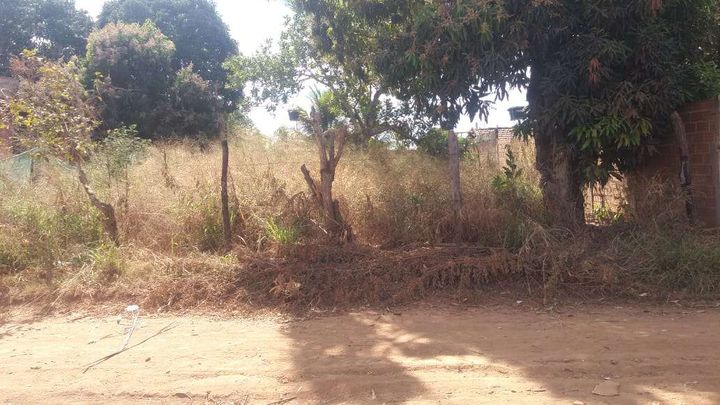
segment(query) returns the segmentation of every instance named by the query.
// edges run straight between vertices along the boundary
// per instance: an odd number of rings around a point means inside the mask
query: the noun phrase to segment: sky
[[[219,13],[230,29],[232,37],[237,41],[241,53],[252,54],[268,39],[278,40],[284,27],[284,18],[291,12],[281,0],[215,0]],[[276,114],[270,113],[261,108],[254,109],[250,112],[250,117],[255,125],[263,134],[272,135],[281,126],[294,127],[294,123],[290,122],[286,111],[293,106],[308,107],[309,102],[307,93],[301,93],[286,106],[278,109]],[[486,128],[500,126],[512,126],[507,109],[514,106],[526,105],[525,96],[522,92],[512,91],[509,99],[497,103],[492,107],[487,122],[480,122],[476,119],[472,124],[468,117],[464,117],[458,125],[457,131],[463,132],[475,127]],[[76,7],[87,11],[93,18],[98,16],[105,0],[76,0]]]

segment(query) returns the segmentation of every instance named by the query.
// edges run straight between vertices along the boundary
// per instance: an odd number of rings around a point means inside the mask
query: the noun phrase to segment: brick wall
[[[720,226],[720,98],[715,98],[690,104],[680,110],[686,130],[689,147],[689,159],[693,198],[696,217],[701,224],[711,227]],[[680,158],[680,147],[675,139],[669,139],[657,146],[659,152],[653,156],[639,169],[631,175],[631,190],[635,198],[643,192],[643,183],[653,178],[672,183],[679,188]]]

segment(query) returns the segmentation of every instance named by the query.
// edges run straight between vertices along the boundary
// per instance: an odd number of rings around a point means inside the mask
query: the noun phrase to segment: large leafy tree
[[[192,64],[196,73],[209,82],[219,90],[223,90],[223,97],[229,110],[233,109],[242,93],[223,89],[228,75],[222,64],[229,58],[238,53],[237,43],[230,36],[229,29],[220,16],[213,1],[209,0],[111,0],[105,3],[98,19],[98,25],[102,27],[117,22],[142,24],[148,20],[152,21],[162,33],[175,43],[176,51],[172,58],[173,69],[178,70]]]
[[[196,139],[207,139],[219,135],[222,111],[222,105],[210,82],[202,78],[198,73],[194,72],[192,65],[179,69],[167,94],[167,108],[160,117],[161,123],[161,135],[165,137],[188,137]]]
[[[87,81],[91,83],[101,81],[100,94],[105,104],[102,115],[104,128],[116,128],[127,125],[136,125],[140,135],[146,138],[156,137],[160,129],[160,116],[167,108],[167,92],[175,75],[171,63],[175,48],[174,44],[150,21],[142,25],[136,24],[110,24],[90,35],[88,42],[86,60]]]
[[[83,11],[76,10],[73,0],[3,0],[0,4],[0,57],[0,75],[9,74],[10,62],[11,58],[18,55],[25,49],[37,49],[39,55],[54,59],[62,57],[66,58],[84,52],[86,39],[93,26],[92,19]]]
[[[582,222],[583,210],[582,186],[589,182],[605,182],[612,175],[634,166],[657,138],[667,132],[670,117],[679,105],[706,95],[713,87],[717,74],[712,58],[711,32],[717,5],[714,0],[562,0],[550,1],[512,0],[498,1],[476,0],[403,0],[342,2],[333,0],[296,0],[299,6],[318,16],[339,8],[372,25],[381,51],[375,54],[373,65],[388,86],[401,98],[414,100],[416,106],[451,130],[462,114],[484,116],[488,104],[482,98],[489,93],[503,99],[511,87],[527,88],[528,94],[527,118],[520,127],[521,133],[534,136],[547,211],[557,223],[572,226]],[[332,41],[342,41],[348,31],[339,26],[323,29],[320,25],[318,33]]]
[[[337,13],[321,15],[310,13],[301,8],[296,8],[295,13],[287,20],[286,27],[276,47],[270,42],[254,55],[234,57],[226,65],[231,72],[231,85],[237,88],[249,87],[249,102],[273,110],[299,93],[307,86],[318,86],[331,92],[337,108],[350,125],[349,141],[365,146],[371,138],[388,133],[393,133],[400,138],[407,139],[427,128],[424,121],[418,118],[407,105],[391,98],[387,88],[382,84],[371,63],[377,44],[372,38],[371,26],[356,19],[343,8],[327,9]],[[342,25],[344,29],[349,30],[346,41],[329,41],[317,31],[330,29],[330,24]]]

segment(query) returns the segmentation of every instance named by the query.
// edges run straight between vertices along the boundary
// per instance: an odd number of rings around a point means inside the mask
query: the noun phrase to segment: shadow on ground
[[[450,310],[437,309],[413,309],[403,313],[385,313],[365,312],[291,323],[284,332],[290,339],[295,378],[306,382],[299,401],[330,403],[384,403],[411,402],[454,403],[608,403],[617,404],[683,403],[706,404],[720,403],[720,356],[715,348],[720,329],[720,313],[665,313],[661,310],[623,309],[604,308],[553,315],[526,310],[491,309]],[[593,387],[608,379],[620,383],[619,397],[600,397],[592,394]]]

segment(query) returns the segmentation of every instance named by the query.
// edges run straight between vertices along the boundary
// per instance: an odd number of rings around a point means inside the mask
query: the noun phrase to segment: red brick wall
[[[720,226],[720,164],[719,159],[720,149],[720,98],[716,97],[711,99],[687,105],[680,110],[686,130],[689,146],[689,159],[693,198],[697,220],[703,225],[712,227]],[[655,177],[679,186],[680,160],[680,147],[673,138],[658,146],[658,153],[649,159],[647,163],[632,175],[634,185],[631,190],[636,195],[643,192],[642,181]]]

